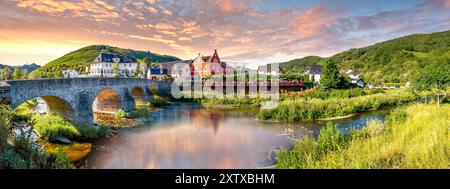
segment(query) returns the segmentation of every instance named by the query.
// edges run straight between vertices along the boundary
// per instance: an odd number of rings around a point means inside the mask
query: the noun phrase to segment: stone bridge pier
[[[74,78],[70,79],[54,79],[26,80],[8,81],[4,82],[0,88],[0,92],[1,102],[11,104],[14,109],[29,100],[40,97],[46,102],[48,113],[57,114],[74,123],[84,125],[94,125],[94,112],[112,114],[121,109],[127,111],[135,109],[137,104],[144,104],[148,101],[153,101],[153,95],[151,91],[156,91],[159,93],[170,93],[170,88],[171,82],[161,81],[155,81],[143,79],[121,78]]]

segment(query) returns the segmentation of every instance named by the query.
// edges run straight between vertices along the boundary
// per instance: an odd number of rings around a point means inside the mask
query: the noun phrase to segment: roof
[[[99,55],[93,62],[94,63],[102,62],[115,63],[115,58],[118,58],[119,60],[118,64],[119,63],[136,63],[137,61],[137,59],[133,57],[128,56],[114,53],[111,53],[101,52]]]
[[[152,68],[150,70],[150,74],[154,75],[167,74],[168,74],[168,70],[166,69]]]
[[[322,70],[323,66],[321,65],[315,65],[311,67],[307,72],[309,74],[321,74],[322,72]]]
[[[180,61],[165,62],[153,67],[154,68],[160,69],[162,66],[162,69],[167,69],[169,74],[170,72],[171,74],[172,69],[175,64],[188,64],[192,63],[192,60],[178,60]]]
[[[202,60],[206,62],[210,62],[211,56],[202,56]]]

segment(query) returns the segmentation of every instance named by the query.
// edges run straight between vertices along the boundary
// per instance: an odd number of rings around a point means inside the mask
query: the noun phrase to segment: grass
[[[36,105],[37,107],[37,100],[35,99],[26,102],[17,107],[13,112],[14,112],[14,116],[13,120],[16,121],[26,121],[31,120],[31,118],[33,114],[33,109]]]
[[[360,130],[355,130],[347,134],[343,134],[332,124],[321,130],[317,139],[306,137],[297,142],[292,150],[284,150],[277,155],[277,168],[330,168],[334,169],[347,168],[373,168],[377,169],[416,168],[420,169],[441,168],[450,168],[450,104],[443,105],[440,109],[434,104],[427,105],[423,104],[415,104],[407,107],[405,110],[397,109],[390,115],[385,123],[375,121],[368,124],[368,126]]]
[[[12,122],[14,111],[9,107],[4,105],[0,105],[0,169],[61,169],[76,168],[69,160],[65,154],[58,152],[54,154],[46,154],[39,145],[31,141],[27,137],[30,133],[23,133],[19,135],[10,135],[10,130],[12,127]]]
[[[261,110],[258,114],[258,119],[263,120],[274,120],[292,122],[298,121],[313,120],[345,116],[360,112],[379,109],[388,106],[398,105],[415,100],[416,96],[409,92],[405,91],[391,91],[391,92],[362,96],[351,98],[332,98],[324,100],[320,99],[305,100],[301,98],[293,100],[288,99],[281,102],[277,108]]]
[[[87,140],[94,139],[100,136],[110,135],[111,129],[107,127],[103,126],[87,126],[75,125],[65,120],[61,116],[57,115],[34,115],[32,118],[33,127],[41,136],[47,140],[53,141],[59,137],[64,137],[69,139],[80,140]]]
[[[219,98],[215,97],[213,98],[204,98],[201,100],[201,104],[206,107],[212,107],[222,105],[231,105],[234,107],[240,108],[255,107],[260,107],[262,102],[267,101],[263,98],[251,98],[247,97],[243,98]]]

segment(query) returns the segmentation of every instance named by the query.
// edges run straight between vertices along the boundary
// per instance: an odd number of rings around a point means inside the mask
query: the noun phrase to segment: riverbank
[[[277,155],[277,168],[375,168],[379,169],[404,168],[450,168],[450,159],[448,155],[450,152],[450,135],[449,131],[450,119],[450,105],[446,104],[438,108],[436,104],[415,104],[409,106],[403,110],[399,109],[393,112],[384,123],[375,121],[368,124],[368,126],[360,130],[355,130],[347,134],[343,134],[332,124],[321,130],[317,139],[306,137],[295,143],[295,147],[291,150],[285,150]]]
[[[274,120],[290,122],[315,120],[339,117],[367,111],[376,110],[390,106],[399,105],[416,100],[418,98],[409,91],[387,91],[389,92],[370,95],[354,97],[352,98],[332,98],[323,100],[314,98],[309,100],[301,98],[293,100],[289,99],[280,102],[279,106],[274,109],[266,109],[260,111],[257,117],[262,120]]]

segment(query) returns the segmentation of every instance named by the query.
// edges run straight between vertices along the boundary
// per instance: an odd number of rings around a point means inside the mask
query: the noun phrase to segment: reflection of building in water
[[[195,127],[198,129],[212,126],[214,133],[217,133],[218,131],[219,126],[221,117],[218,113],[210,111],[189,111],[189,116],[191,119]],[[207,118],[209,119],[204,119]]]

